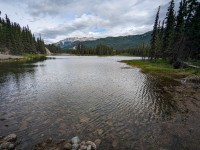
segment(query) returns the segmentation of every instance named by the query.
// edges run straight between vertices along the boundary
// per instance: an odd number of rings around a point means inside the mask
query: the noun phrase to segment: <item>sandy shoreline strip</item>
[[[10,55],[0,54],[0,60],[13,59],[19,59],[24,58],[22,56]]]

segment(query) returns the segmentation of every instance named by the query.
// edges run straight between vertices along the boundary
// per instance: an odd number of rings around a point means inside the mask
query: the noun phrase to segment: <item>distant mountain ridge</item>
[[[143,42],[145,45],[149,45],[151,37],[152,30],[143,34],[137,35],[122,36],[116,37],[110,37],[95,39],[97,38],[89,38],[83,37],[85,38],[67,38],[56,43],[54,44],[62,48],[72,48],[78,44],[80,41],[83,45],[93,47],[97,45],[98,44],[103,44],[111,46],[115,49],[121,49],[134,48],[143,45]]]
[[[71,37],[73,38],[67,38],[56,43],[55,44],[55,45],[60,47],[63,48],[71,48],[75,46],[80,42],[88,41],[92,41],[97,40],[97,38],[89,37],[84,37],[80,38],[76,37]]]

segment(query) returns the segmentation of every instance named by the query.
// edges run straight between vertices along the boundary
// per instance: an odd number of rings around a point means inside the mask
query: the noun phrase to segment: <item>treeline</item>
[[[147,44],[146,47],[143,43],[143,45],[137,47],[125,49],[119,50],[116,51],[117,56],[118,55],[128,55],[137,56],[148,57],[149,47]]]
[[[44,41],[40,38],[35,38],[35,37],[31,32],[31,31],[28,26],[26,27],[21,27],[18,23],[12,22],[10,20],[7,15],[3,19],[1,16],[1,10],[0,12],[0,52],[19,55],[24,54],[44,54],[46,53]]]
[[[166,17],[163,21],[159,21],[159,17],[160,7],[159,8],[156,17],[153,30],[151,42],[151,47],[149,52],[149,56],[151,60],[155,60],[159,58],[164,58],[162,59],[169,60],[172,64],[176,65],[183,61],[187,61],[192,59],[196,60],[200,60],[200,2],[197,1],[199,0],[181,0],[179,8],[177,15],[174,9],[175,3],[174,5],[174,0],[171,0],[166,16]]]
[[[60,47],[56,46],[53,44],[44,45],[47,46],[45,47],[49,49],[51,53],[63,53],[64,52]]]
[[[114,51],[112,47],[107,45],[99,44],[94,47],[91,47],[85,46],[81,43],[79,43],[76,47],[76,49],[74,49],[70,50],[71,55],[72,54],[83,55],[113,55],[114,53]]]

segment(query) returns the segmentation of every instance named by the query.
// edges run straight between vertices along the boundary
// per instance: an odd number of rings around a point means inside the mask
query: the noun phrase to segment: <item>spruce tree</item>
[[[166,23],[165,21],[166,26],[164,34],[163,42],[163,46],[164,54],[163,58],[166,58],[171,59],[172,55],[172,46],[174,34],[175,20],[174,5],[174,0],[171,0],[170,5],[168,8],[168,10],[166,18]]]
[[[179,59],[181,58],[181,53],[183,53],[184,43],[185,38],[184,37],[185,29],[185,25],[186,9],[187,5],[186,0],[182,0],[180,3],[180,4],[177,17],[176,18],[176,24],[174,34],[173,48],[172,61],[175,62]]]
[[[28,26],[27,27],[23,27],[21,28],[19,24],[11,22],[8,16],[6,14],[5,19],[1,17],[1,11],[0,14],[0,51],[3,52],[7,52],[12,54],[16,54],[33,53],[31,54],[39,53],[46,54],[44,42],[41,38],[36,41],[36,39],[32,33]]]
[[[192,46],[191,55],[190,55],[192,59],[196,59],[200,60],[200,3],[199,1],[196,8],[196,12],[195,10],[194,15],[192,19],[191,20],[191,26],[190,31],[194,34],[190,34],[189,39],[190,37],[191,44]]]
[[[156,41],[157,43],[158,33],[158,24],[159,18],[160,6],[159,6],[156,16],[154,24],[153,31],[151,37],[152,35],[151,42],[151,47],[149,52],[149,56],[150,60],[154,59],[155,57],[155,53],[157,48],[156,44],[157,45]]]

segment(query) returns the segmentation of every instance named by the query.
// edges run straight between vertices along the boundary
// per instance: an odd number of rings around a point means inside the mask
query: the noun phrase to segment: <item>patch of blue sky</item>
[[[101,27],[95,27],[90,31],[98,33],[106,32],[107,30],[105,28]]]

